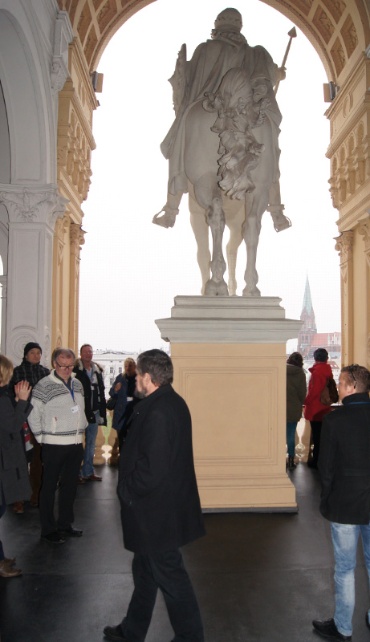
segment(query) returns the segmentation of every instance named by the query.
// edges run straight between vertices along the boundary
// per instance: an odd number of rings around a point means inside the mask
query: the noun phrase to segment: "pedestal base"
[[[276,510],[297,511],[295,489],[286,472],[286,362],[285,341],[295,336],[300,326],[300,321],[286,320],[278,299],[252,299],[205,297],[176,297],[171,319],[156,321],[163,336],[171,341],[171,354],[174,366],[174,387],[188,403],[192,416],[194,453],[198,485],[203,509],[212,511],[231,510]],[[237,342],[231,342],[233,325],[236,329]],[[206,341],[207,326],[211,340]]]

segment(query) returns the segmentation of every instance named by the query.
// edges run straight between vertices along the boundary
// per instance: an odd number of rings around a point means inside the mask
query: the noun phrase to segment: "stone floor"
[[[299,512],[295,514],[229,513],[205,515],[207,536],[184,548],[184,557],[198,597],[203,617],[207,642],[305,642],[318,640],[311,627],[311,619],[331,617],[333,608],[332,555],[328,523],[318,514],[319,484],[317,473],[301,463],[291,475],[297,489]],[[76,526],[84,529],[83,537],[54,547],[39,540],[38,510],[27,507],[24,515],[15,515],[9,510],[0,522],[1,535],[7,556],[16,556],[23,573],[22,577],[0,581],[0,616],[1,642],[99,642],[103,640],[102,629],[107,624],[117,624],[124,614],[132,589],[130,566],[131,554],[123,550],[118,503],[115,493],[117,470],[106,466],[101,469],[104,482],[79,485],[75,508]],[[370,638],[364,622],[364,614],[368,604],[367,578],[360,552],[357,573],[357,602],[354,619],[353,642],[364,642]],[[159,594],[146,642],[170,642],[173,636],[162,598]]]

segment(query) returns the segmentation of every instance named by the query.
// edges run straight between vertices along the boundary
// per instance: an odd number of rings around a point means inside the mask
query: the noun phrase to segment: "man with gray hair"
[[[333,618],[326,620],[313,620],[313,626],[317,634],[329,640],[352,640],[352,619],[355,603],[355,574],[358,539],[361,534],[366,568],[370,581],[370,401],[369,397],[370,383],[370,372],[366,367],[355,364],[342,368],[338,387],[339,397],[343,405],[335,409],[324,417],[322,427],[320,451],[318,465],[322,486],[320,509],[322,515],[330,522],[335,562],[334,582],[335,586],[335,609]],[[365,614],[365,624],[370,630],[370,607]]]
[[[132,565],[134,590],[126,615],[118,626],[105,626],[104,633],[106,639],[120,642],[144,642],[150,623],[158,589],[162,592],[175,636],[172,642],[204,642],[203,626],[197,600],[189,577],[184,567],[180,547],[204,535],[204,529],[193,460],[191,418],[186,402],[172,389],[173,367],[171,359],[165,352],[155,349],[140,354],[137,363],[136,387],[143,400],[137,405],[129,422],[126,440],[121,453],[118,490],[121,506],[121,516],[125,549],[135,552]]]
[[[87,423],[84,408],[83,387],[72,372],[75,362],[75,354],[71,349],[59,348],[53,352],[53,369],[49,375],[38,382],[32,392],[32,402],[33,408],[28,418],[33,434],[42,447],[43,474],[40,501],[41,539],[53,544],[60,544],[65,542],[66,537],[81,537],[82,531],[72,527],[74,519],[73,509],[80,466],[83,456],[82,440]],[[57,521],[54,514],[55,493],[59,481],[58,508],[59,508]]]

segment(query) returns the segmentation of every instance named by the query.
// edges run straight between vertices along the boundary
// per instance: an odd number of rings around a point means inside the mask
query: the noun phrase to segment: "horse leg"
[[[230,296],[236,296],[237,285],[236,278],[236,271],[237,255],[238,249],[243,239],[242,230],[245,218],[245,206],[244,201],[238,201],[224,198],[225,223],[230,232],[229,240],[226,247],[228,274],[228,288]]]
[[[257,286],[258,280],[258,274],[256,268],[257,249],[261,227],[262,216],[267,207],[268,201],[265,187],[263,186],[253,192],[253,194],[247,194],[246,199],[246,217],[244,230],[244,234],[247,250],[247,264],[245,274],[245,281],[246,285],[243,291],[243,296],[260,296],[260,291]]]
[[[206,210],[206,219],[211,231],[213,243],[211,265],[211,277],[207,282],[205,288],[205,295],[214,296],[228,296],[228,289],[223,277],[226,269],[226,264],[223,256],[222,247],[222,241],[225,224],[225,216],[222,204],[222,199],[220,190],[217,184],[216,177],[206,174],[199,179],[194,185],[194,194],[198,204]]]
[[[205,210],[199,205],[195,199],[194,192],[190,183],[189,186],[189,200],[190,220],[197,246],[197,261],[201,272],[202,284],[201,294],[204,295],[206,284],[210,277],[210,265],[211,257],[209,247],[209,228],[206,219]]]
[[[226,264],[223,256],[222,247],[222,241],[225,225],[225,219],[222,204],[221,195],[217,198],[214,198],[212,204],[207,211],[207,220],[210,227],[213,243],[213,248],[211,264],[211,277],[206,284],[205,289],[205,294],[211,296],[228,296],[228,289],[223,277],[226,269]]]

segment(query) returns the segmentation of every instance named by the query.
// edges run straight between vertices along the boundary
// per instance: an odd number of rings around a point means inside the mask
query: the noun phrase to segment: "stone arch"
[[[338,83],[345,74],[349,58],[366,49],[370,40],[370,31],[369,18],[366,7],[366,0],[299,0],[287,0],[280,2],[273,0],[262,0],[268,5],[277,10],[299,27],[309,40],[319,55],[329,79]],[[84,0],[58,0],[60,8],[68,11],[74,32],[79,36],[90,71],[94,71],[97,67],[102,54],[107,44],[120,27],[134,14],[155,0],[136,0],[129,2],[122,0],[113,3],[108,0],[95,0],[91,3]]]
[[[11,153],[11,162],[10,183],[33,184],[50,182],[50,168],[53,164],[50,157],[51,142],[48,136],[48,129],[44,124],[49,120],[45,115],[44,101],[43,97],[45,93],[42,85],[39,81],[39,72],[26,36],[21,26],[16,20],[15,16],[4,10],[0,10],[0,40],[2,44],[0,52],[0,78],[3,90],[5,104],[8,108],[7,112]]]

